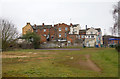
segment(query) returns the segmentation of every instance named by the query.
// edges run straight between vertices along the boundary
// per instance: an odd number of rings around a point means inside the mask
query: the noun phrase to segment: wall
[[[57,39],[67,39],[67,36],[65,37],[65,32],[66,34],[67,35],[68,35],[68,34],[70,30],[70,26],[66,25],[68,24],[61,23],[63,24],[59,24],[55,26],[56,30],[56,35],[57,33],[56,37],[57,35]],[[65,29],[67,26],[67,32]],[[61,31],[59,31],[59,28],[61,28]],[[59,37],[59,34],[61,34],[61,37]]]
[[[27,25],[26,26],[22,28],[22,33],[23,35],[27,33],[28,32],[33,32],[33,30],[30,24],[31,23],[27,23]]]

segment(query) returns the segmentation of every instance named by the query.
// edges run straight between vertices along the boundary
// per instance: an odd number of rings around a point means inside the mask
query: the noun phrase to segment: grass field
[[[38,50],[30,49],[11,51],[3,52],[2,55],[3,56],[2,63],[2,73],[3,77],[117,77],[118,75],[118,54],[116,50],[112,48],[80,48],[80,50],[73,51],[69,50]]]

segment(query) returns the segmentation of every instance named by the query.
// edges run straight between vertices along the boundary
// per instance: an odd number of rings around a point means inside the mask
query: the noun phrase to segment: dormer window
[[[59,37],[61,37],[61,34],[59,34]]]

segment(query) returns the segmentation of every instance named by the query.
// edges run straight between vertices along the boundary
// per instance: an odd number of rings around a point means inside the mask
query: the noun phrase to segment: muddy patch
[[[98,66],[99,65],[97,65],[90,59],[90,55],[88,55],[90,54],[84,55],[70,56],[66,56],[67,59],[65,61],[59,62],[66,65],[72,67],[78,68],[84,70],[90,70],[98,72],[102,71],[101,70]]]
[[[9,55],[2,55],[2,58],[21,58],[30,57],[28,56],[21,56]]]
[[[57,54],[58,53],[52,52],[41,52],[38,54],[49,55]]]

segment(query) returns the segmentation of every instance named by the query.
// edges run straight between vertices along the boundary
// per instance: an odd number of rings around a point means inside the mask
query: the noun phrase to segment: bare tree
[[[114,31],[113,27],[110,27],[109,30],[110,31],[112,36],[114,35]]]
[[[119,37],[120,35],[120,0],[117,5],[114,5],[113,16],[115,22],[114,25],[113,30],[115,35],[117,33]]]
[[[18,35],[18,34],[17,30],[14,25],[15,24],[13,24],[7,20],[0,19],[0,24],[2,31],[1,29],[2,35],[1,33],[2,37],[1,35],[2,43],[2,50],[7,50],[11,45],[12,47],[17,39]]]

